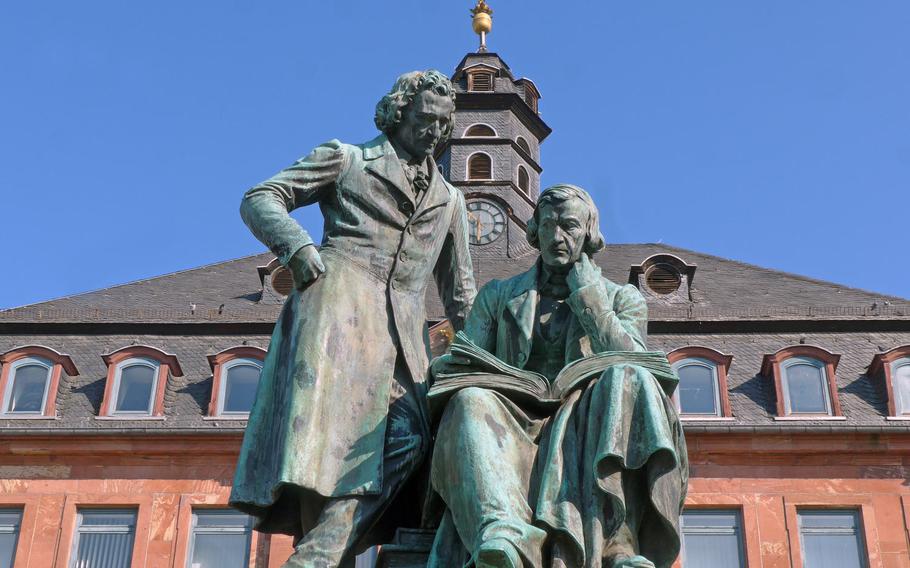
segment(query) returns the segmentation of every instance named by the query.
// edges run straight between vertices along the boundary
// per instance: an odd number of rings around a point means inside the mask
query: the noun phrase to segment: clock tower
[[[482,37],[478,51],[466,55],[457,66],[452,78],[456,91],[456,107],[453,132],[450,141],[437,153],[437,162],[448,180],[465,194],[470,230],[471,254],[476,260],[518,258],[534,252],[525,239],[525,227],[540,191],[540,144],[552,131],[539,116],[538,105],[540,93],[532,81],[526,78],[516,78],[506,63],[495,53],[486,51],[486,34],[490,32],[492,10],[481,0],[472,11],[474,30]]]

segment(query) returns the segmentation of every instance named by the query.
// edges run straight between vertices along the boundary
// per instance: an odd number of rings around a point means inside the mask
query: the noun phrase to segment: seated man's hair
[[[604,239],[599,227],[599,215],[598,210],[591,197],[585,190],[577,186],[569,184],[557,184],[546,189],[540,194],[532,217],[528,222],[526,233],[527,240],[534,248],[539,249],[538,229],[539,221],[539,211],[543,205],[554,205],[575,198],[582,200],[588,208],[589,214],[586,226],[586,238],[583,251],[590,256],[606,247]]]
[[[377,103],[374,118],[375,126],[383,132],[389,135],[402,120],[402,112],[420,92],[429,89],[439,95],[451,97],[453,103],[455,99],[455,90],[450,80],[438,70],[427,70],[425,71],[414,71],[402,74],[395,82],[390,92]],[[448,126],[443,134],[443,140],[447,140],[451,135],[453,127],[453,122],[450,117]]]

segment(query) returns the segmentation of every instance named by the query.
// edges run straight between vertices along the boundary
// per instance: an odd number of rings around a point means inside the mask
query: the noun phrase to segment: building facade
[[[144,567],[280,566],[291,552],[290,538],[252,532],[247,518],[226,508],[235,462],[269,337],[290,284],[288,273],[267,253],[0,312],[0,567],[34,568],[112,565]],[[649,302],[649,347],[666,351],[682,380],[676,397],[686,432],[692,474],[683,525],[685,551],[678,564],[687,568],[820,566],[910,568],[910,302],[660,244],[612,245],[594,259],[613,282],[636,284]],[[540,92],[531,80],[517,78],[496,53],[468,53],[452,75],[458,90],[453,140],[437,155],[440,168],[467,197],[477,284],[526,270],[536,257],[523,234],[540,188],[541,144],[551,130],[539,116]],[[432,290],[427,299],[432,349],[443,350],[448,336],[442,309]]]

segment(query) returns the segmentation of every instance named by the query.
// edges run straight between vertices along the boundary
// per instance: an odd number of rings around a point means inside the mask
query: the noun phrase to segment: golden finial
[[[480,36],[480,46],[477,52],[483,52],[487,51],[486,46],[486,34],[491,32],[492,26],[492,15],[493,11],[487,4],[485,0],[478,0],[476,6],[470,10],[472,17],[472,30]]]

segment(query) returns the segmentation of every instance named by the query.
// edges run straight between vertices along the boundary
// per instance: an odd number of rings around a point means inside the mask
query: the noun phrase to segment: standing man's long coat
[[[299,509],[308,499],[379,494],[382,482],[382,454],[396,357],[403,360],[422,402],[428,358],[424,296],[430,273],[434,273],[448,317],[460,329],[475,295],[463,194],[445,181],[429,157],[430,188],[415,196],[395,151],[384,134],[361,146],[331,141],[245,194],[240,215],[258,238],[286,265],[295,252],[313,240],[287,213],[300,206],[318,203],[326,222],[320,252],[326,271],[314,283],[289,295],[275,328],[240,454],[230,501],[233,505],[259,517],[259,530],[301,535],[309,529],[300,525]]]

